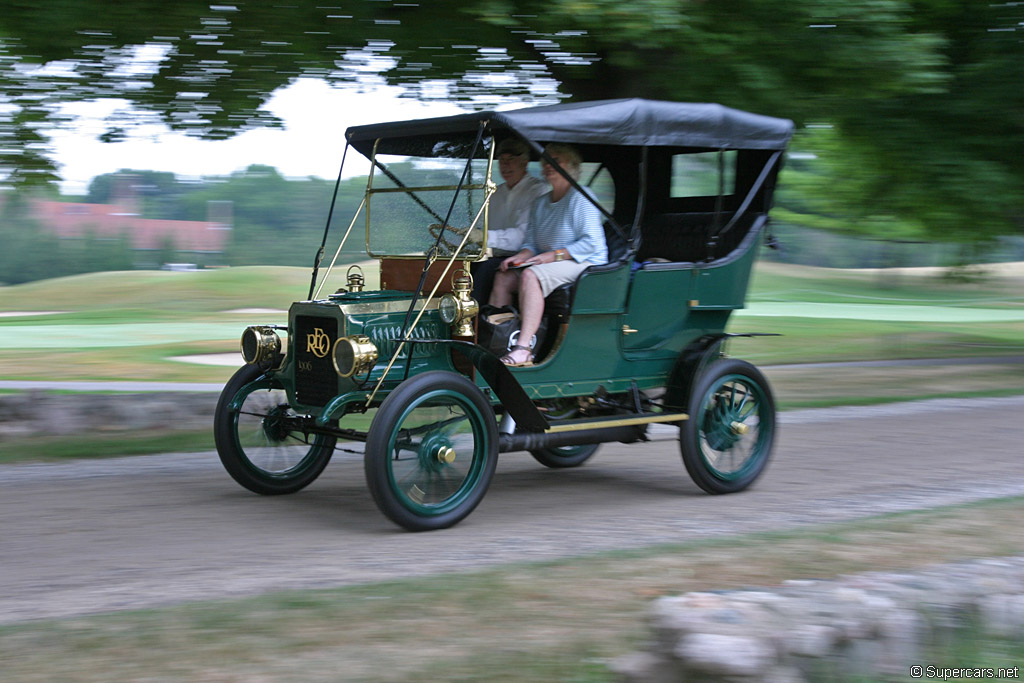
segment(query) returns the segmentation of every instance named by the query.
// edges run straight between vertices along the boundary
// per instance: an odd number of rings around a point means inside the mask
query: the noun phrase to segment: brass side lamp
[[[442,296],[439,303],[439,314],[443,322],[450,325],[455,325],[454,336],[464,337],[473,335],[472,319],[479,312],[479,305],[470,295],[473,284],[472,275],[464,269],[455,272],[453,280],[453,292]]]
[[[365,284],[365,278],[363,274],[362,269],[358,264],[354,264],[348,268],[347,275],[346,274],[348,292],[359,292],[363,291]],[[354,268],[357,272],[353,272]]]

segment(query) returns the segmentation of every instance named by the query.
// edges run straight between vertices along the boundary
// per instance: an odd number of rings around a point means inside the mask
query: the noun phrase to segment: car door
[[[634,273],[625,313],[621,316],[622,324],[621,347],[624,352],[655,352],[660,349],[673,354],[678,353],[677,344],[687,327],[696,272],[692,263],[659,263],[646,265]]]

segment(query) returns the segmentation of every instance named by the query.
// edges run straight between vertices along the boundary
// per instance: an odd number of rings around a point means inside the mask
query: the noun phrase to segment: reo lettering
[[[328,335],[324,333],[323,328],[314,328],[314,332],[307,335],[307,342],[306,351],[314,355],[319,358],[324,358],[329,351],[330,344]]]

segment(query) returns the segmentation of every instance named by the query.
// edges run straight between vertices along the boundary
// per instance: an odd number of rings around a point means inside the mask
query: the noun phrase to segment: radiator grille
[[[295,320],[295,335],[294,351],[296,360],[295,369],[295,386],[296,400],[299,404],[313,406],[323,406],[338,393],[338,377],[333,367],[331,351],[337,335],[337,322],[334,318],[307,316],[297,316]]]

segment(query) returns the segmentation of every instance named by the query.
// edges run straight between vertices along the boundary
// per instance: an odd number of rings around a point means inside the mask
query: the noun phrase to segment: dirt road
[[[291,497],[264,498],[246,492],[227,477],[213,453],[141,457],[47,465],[0,466],[0,622],[131,608],[287,589],[333,586],[443,572],[753,531],[774,530],[991,497],[1024,494],[1024,396],[1006,398],[931,401],[866,408],[844,408],[784,413],[773,463],[755,487],[742,494],[714,497],[701,493],[687,478],[671,431],[658,431],[659,442],[642,445],[606,445],[585,467],[569,470],[547,470],[526,454],[502,455],[494,482],[483,503],[465,522],[450,530],[421,534],[401,532],[378,513],[365,487],[360,455],[339,454],[315,485]]]

